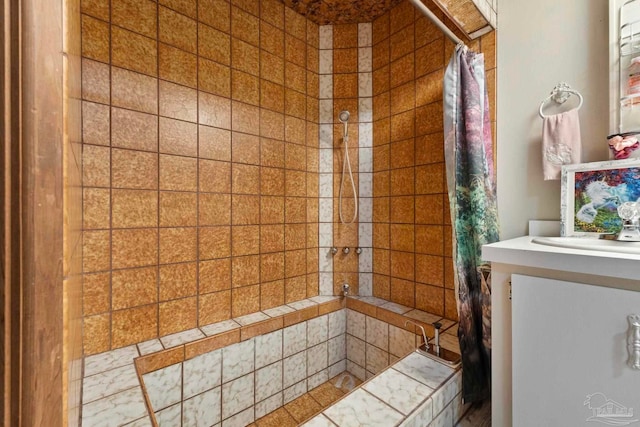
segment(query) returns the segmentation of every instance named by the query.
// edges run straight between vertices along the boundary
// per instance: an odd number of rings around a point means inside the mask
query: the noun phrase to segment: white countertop
[[[530,242],[536,236],[525,236],[482,246],[482,259],[496,263],[509,264],[519,266],[554,270],[575,273],[638,281],[638,290],[640,290],[640,255],[564,248],[544,245]]]

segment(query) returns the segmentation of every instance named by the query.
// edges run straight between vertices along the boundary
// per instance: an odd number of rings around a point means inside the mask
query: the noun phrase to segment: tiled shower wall
[[[454,290],[450,217],[445,176],[442,93],[444,71],[456,46],[406,0],[373,22],[373,291],[374,296],[453,319],[457,318]],[[495,133],[495,31],[469,44],[470,48],[484,53],[493,129]],[[442,12],[434,8],[434,12],[445,22]]]
[[[318,294],[318,99],[319,27],[275,1],[211,0],[82,0],[83,159],[83,191],[84,353],[93,354],[299,300]]]
[[[371,247],[372,177],[371,173],[372,157],[372,88],[371,57],[372,28],[370,23],[328,25],[320,27],[320,254],[320,293],[342,294],[342,284],[348,283],[352,294],[371,295],[371,274],[372,252]],[[344,109],[350,113],[347,144],[355,189],[355,195],[347,169],[343,171],[345,156],[344,126],[339,120],[339,115]],[[340,218],[339,213],[341,185],[344,224]],[[358,212],[354,220],[354,195],[358,200]],[[329,249],[334,245],[339,252],[332,256]],[[363,250],[359,255],[355,250],[358,246]],[[348,255],[343,252],[343,248],[350,248]]]

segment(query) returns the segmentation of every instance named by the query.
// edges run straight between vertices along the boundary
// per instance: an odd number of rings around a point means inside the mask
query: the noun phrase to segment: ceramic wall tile
[[[255,369],[258,369],[282,359],[283,337],[283,330],[279,330],[271,333],[255,337]]]
[[[327,343],[328,349],[328,364],[332,365],[346,358],[346,338],[344,335],[340,335],[333,338],[329,339]]]
[[[319,45],[320,49],[333,49],[333,25],[321,25],[319,28]]]
[[[379,373],[389,365],[389,353],[386,351],[367,343],[366,346],[366,361],[365,368],[374,375]]]
[[[394,368],[432,388],[436,388],[447,378],[453,373],[452,369],[417,353],[412,353],[393,366]]]
[[[333,100],[329,99],[323,99],[319,101],[319,111],[320,117],[319,115],[320,124],[328,124],[334,122],[333,117]],[[322,138],[322,133],[321,136]]]
[[[436,414],[442,411],[448,404],[454,400],[454,399],[462,389],[462,376],[459,371],[454,377],[449,379],[445,383],[435,390],[431,396],[433,403],[433,410]]]
[[[319,77],[319,95],[320,99],[329,99],[333,97],[333,78],[332,74],[321,74]]]
[[[346,325],[347,317],[346,310],[339,310],[328,314],[328,338],[333,338],[342,335],[346,332]]]
[[[245,410],[223,421],[221,425],[223,427],[241,427],[246,426],[252,423],[255,419],[254,411],[253,407]]]
[[[427,427],[448,427],[453,425],[453,406],[449,404],[440,414],[435,416],[433,420]]]
[[[242,326],[246,326],[251,324],[254,323],[266,320],[268,320],[268,316],[265,314],[260,312],[256,312],[251,314],[239,317],[233,319],[234,321]]]
[[[371,97],[373,94],[373,87],[372,74],[368,72],[364,72],[362,73],[358,73],[358,95],[361,97]]]
[[[326,368],[310,376],[307,381],[309,390],[311,390],[329,381],[329,377],[328,373],[330,369]]]
[[[367,47],[372,46],[372,22],[366,22],[364,23],[358,23],[358,47]]]
[[[281,305],[283,306],[279,306],[264,310],[263,311],[263,312],[271,317],[276,317],[284,315],[296,311],[290,307],[286,305]]]
[[[255,401],[261,401],[277,393],[282,391],[283,385],[283,361],[279,361],[270,365],[269,365],[255,371]]]
[[[401,414],[375,397],[360,388],[323,412],[327,417],[339,425],[350,425],[385,426],[394,425],[399,422],[403,418]]]
[[[176,427],[181,426],[182,418],[182,405],[178,403],[155,413],[155,418],[157,422],[159,427]]]
[[[180,332],[162,337],[160,338],[165,348],[171,348],[183,344],[187,342],[194,341],[205,337],[203,333],[198,329],[191,329],[186,331]]]
[[[372,180],[372,174],[364,173],[360,174],[361,178],[360,184],[362,197],[361,195],[360,199],[359,220],[362,223],[371,223],[373,220],[373,200],[371,197],[367,197],[366,194],[372,192],[371,186],[370,179]],[[370,235],[368,236],[362,236],[370,240],[372,236]],[[362,244],[360,246],[368,246]]]
[[[283,386],[285,389],[307,378],[307,360],[306,351],[303,351],[288,357],[283,360]]]
[[[146,415],[147,410],[141,388],[135,387],[102,399],[101,399],[82,406],[82,425],[92,426],[105,425],[123,425],[136,420]]]
[[[319,173],[333,173],[333,158],[334,150],[331,148],[321,148],[319,152]],[[325,197],[329,197],[327,194],[324,198]],[[323,194],[321,191],[321,195]]]
[[[359,225],[359,247],[373,247],[373,224],[370,222],[364,222],[361,217]],[[365,200],[367,199],[362,199]]]
[[[307,308],[317,305],[317,303],[309,299],[302,299],[297,301],[289,303],[288,305],[293,308],[297,310],[301,310]]]
[[[313,347],[310,347],[307,351],[307,371],[308,375],[312,375],[328,367],[328,354],[327,341]]]
[[[358,71],[362,73],[363,72],[372,72],[372,47],[362,47],[358,49]]]
[[[225,419],[246,409],[252,406],[254,402],[254,374],[252,373],[236,379],[223,385],[222,388],[222,418]]]
[[[158,411],[174,404],[181,400],[182,384],[182,364],[178,363],[162,369],[143,375],[143,379],[149,400],[154,411]]]
[[[321,200],[319,201],[321,210],[325,206],[332,207],[332,202],[324,199],[333,197],[333,183],[332,179],[333,175],[332,173],[320,173],[319,178],[319,188]],[[330,221],[321,221],[322,222],[332,222]],[[321,218],[323,213],[320,213]]]
[[[230,319],[223,321],[203,326],[200,327],[201,331],[207,335],[207,336],[211,336],[232,330],[240,327],[241,325]]]
[[[300,352],[307,348],[307,322],[302,322],[295,325],[287,327],[283,329],[283,357],[287,357]]]
[[[331,247],[333,240],[333,223],[319,223],[319,247]]]
[[[129,346],[95,355],[89,356],[84,359],[84,376],[87,377],[102,372],[133,363],[133,359],[139,356],[135,346]]]
[[[320,124],[319,129],[319,145],[321,149],[333,149],[333,124]]]
[[[329,378],[333,378],[339,374],[347,370],[347,361],[348,360],[344,359],[340,361],[330,366],[329,365],[328,372]]]
[[[385,322],[379,320],[372,317],[366,316],[366,342],[384,350],[388,350],[388,331],[389,325]]]
[[[222,354],[222,350],[216,350],[190,359],[183,362],[183,399],[185,399],[218,386],[221,384]]]
[[[326,223],[332,223],[333,213],[333,198],[330,196],[320,198],[319,205],[319,221]],[[325,182],[324,175],[333,176],[329,174],[321,174],[320,176],[321,194],[325,194],[332,190],[326,190],[328,185],[325,186]]]
[[[363,388],[389,405],[403,414],[407,415],[415,409],[433,393],[432,389],[390,368],[363,386]]]
[[[83,378],[82,397],[83,403],[88,403],[120,392],[138,386],[139,383],[135,369],[133,364],[130,364]]]
[[[137,344],[138,350],[141,356],[160,351],[164,349],[159,339],[152,339],[154,340],[145,341],[141,343]]]
[[[369,123],[373,121],[373,98],[369,97],[364,97],[360,96],[358,102],[359,123]]]
[[[261,402],[257,402],[255,406],[255,415],[256,419],[262,418],[264,416],[274,411],[283,406],[283,392],[279,392]]]
[[[246,341],[231,345],[222,349],[222,381],[225,383],[248,373],[254,370],[255,350],[255,339],[251,339]]]
[[[365,368],[355,363],[348,359],[346,359],[346,370],[359,380],[364,381],[368,378],[366,378],[366,373]]]
[[[364,367],[366,362],[365,352],[366,350],[365,342],[351,335],[347,334],[346,339],[346,345],[347,359],[357,364],[362,367]]]
[[[389,350],[392,355],[399,357],[403,357],[415,349],[415,334],[393,325],[389,325]]]
[[[362,120],[359,124],[359,147],[373,147],[373,124],[370,122],[362,122]],[[373,157],[367,158],[367,163],[371,162],[373,165]],[[367,170],[363,171],[367,173]],[[372,169],[368,171],[373,171]]]
[[[183,407],[182,426],[187,427],[211,426],[217,424],[221,419],[221,387],[217,387],[197,395],[189,399],[185,399],[183,403]]]
[[[333,272],[319,272],[319,290],[320,294],[325,295],[333,295]]]
[[[372,273],[359,273],[359,294],[363,296],[371,296],[373,291],[373,277]]]
[[[320,272],[333,272],[333,260],[331,252],[326,249],[328,248],[318,248],[319,263],[318,267]]]
[[[311,347],[326,341],[328,337],[328,315],[323,315],[310,320],[307,323],[307,343],[308,347]]]
[[[353,336],[362,340],[365,340],[365,326],[366,322],[364,314],[357,312],[353,310],[347,309],[347,333]]]
[[[298,383],[291,386],[292,387],[286,388],[283,392],[283,403],[286,404],[297,398],[301,396],[307,392],[307,381],[303,380]]]

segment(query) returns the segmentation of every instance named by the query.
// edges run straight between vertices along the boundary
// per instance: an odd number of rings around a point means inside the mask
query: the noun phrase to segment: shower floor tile
[[[257,420],[248,427],[269,427],[274,426],[283,427],[296,426],[318,414],[341,398],[351,390],[344,383],[340,388],[336,387],[336,382],[347,372],[345,371],[328,381],[313,389],[282,407],[272,412]],[[352,376],[354,389],[363,382]]]

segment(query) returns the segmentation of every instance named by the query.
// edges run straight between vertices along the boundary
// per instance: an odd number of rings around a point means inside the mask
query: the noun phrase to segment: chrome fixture
[[[363,251],[364,250],[360,247],[356,247],[355,250],[356,254],[360,255]]]
[[[619,217],[623,220],[623,226],[617,238],[618,241],[636,242],[640,242],[640,203],[636,202],[623,202],[617,209]]]
[[[350,285],[347,283],[342,284],[343,296],[348,296],[350,289]]]
[[[425,332],[424,327],[410,320],[406,320],[404,325],[405,327],[409,324],[411,324],[415,326],[416,327],[420,328],[423,337],[425,349],[425,351],[428,351],[429,349],[428,339]]]
[[[627,363],[629,367],[635,370],[640,370],[640,315],[629,315],[628,319],[630,327],[630,330],[628,334],[628,346],[629,358]]]
[[[435,322],[431,325],[433,325],[435,331],[434,344],[434,350],[436,355],[440,357],[440,347],[439,343],[440,333],[440,329],[443,325],[439,322]]]
[[[331,247],[330,251],[332,255],[336,255],[338,251],[338,248],[336,247]]]
[[[344,247],[343,250],[342,250],[345,255],[349,254],[350,252],[350,248],[348,247]]]
[[[340,112],[338,117],[340,122],[344,125],[343,137],[344,149],[344,154],[339,192],[339,206],[338,206],[340,222],[343,224],[350,224],[354,223],[358,215],[358,198],[349,155],[348,142],[349,138],[348,129],[348,123],[350,116],[349,111],[344,110]],[[354,210],[352,218],[349,220],[345,220],[343,213],[343,188],[345,183],[346,175],[348,175],[351,182],[351,187],[354,199]]]

